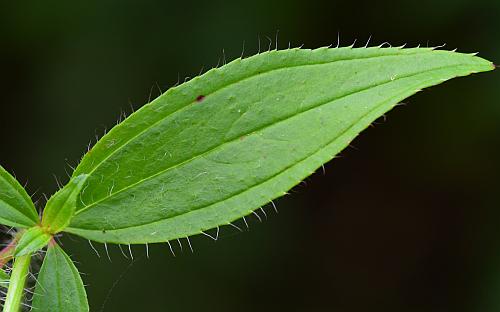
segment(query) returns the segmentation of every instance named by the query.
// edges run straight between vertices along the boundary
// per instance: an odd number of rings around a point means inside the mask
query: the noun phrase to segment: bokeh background
[[[175,246],[176,258],[171,255],[167,244],[150,246],[150,260],[145,257],[145,248],[133,247],[134,261],[124,258],[117,247],[110,247],[112,263],[106,257],[102,245],[95,244],[101,255],[99,259],[85,240],[65,236],[62,241],[84,275],[92,311],[422,311],[500,311],[500,77],[497,71],[454,80],[413,96],[377,124],[363,133],[340,157],[325,166],[325,173],[317,172],[288,196],[276,202],[280,214],[265,206],[268,218],[261,223],[250,217],[250,232],[224,228],[217,243],[205,237],[192,238],[194,254]],[[373,46],[383,43],[431,46],[447,44],[446,48],[467,52],[480,52],[480,56],[500,63],[500,0],[349,1],[217,1],[46,1],[0,1],[0,163],[18,177],[36,197],[56,191],[55,177],[64,183],[67,179],[66,171],[77,164],[89,142],[115,123],[121,113],[136,109],[177,82],[216,65],[223,55],[228,61],[239,56],[245,41],[245,56],[256,53],[259,37],[263,47],[278,34],[278,47],[299,46],[310,48],[335,44],[339,32],[341,45],[364,45],[370,36]]]

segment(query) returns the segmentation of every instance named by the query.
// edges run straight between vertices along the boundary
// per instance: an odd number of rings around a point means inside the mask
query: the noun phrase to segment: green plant
[[[0,166],[0,223],[19,229],[9,246],[0,252],[2,266],[13,260],[11,276],[2,271],[0,282],[10,281],[4,307],[5,312],[18,311],[22,303],[23,290],[31,256],[46,247],[47,253],[40,271],[32,303],[35,311],[89,311],[81,277],[70,259],[54,240],[54,235],[64,232],[106,244],[137,244],[162,243],[199,234],[216,227],[228,225],[281,196],[340,152],[365,128],[404,99],[426,87],[438,84],[451,78],[494,69],[493,64],[474,55],[424,48],[347,48],[294,49],[269,51],[246,59],[239,59],[171,89],[133,114],[103,137],[83,158],[66,186],[53,195],[47,203],[40,219],[30,198],[18,182]]]

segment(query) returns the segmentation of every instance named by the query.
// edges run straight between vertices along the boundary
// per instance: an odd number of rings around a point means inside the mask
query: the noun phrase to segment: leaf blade
[[[88,175],[82,174],[71,179],[69,183],[50,198],[44,210],[42,220],[42,227],[48,232],[54,234],[64,230],[71,220],[75,212],[78,199],[81,191],[85,184]]]
[[[10,226],[19,227],[30,227],[36,225],[38,221],[38,215],[31,199],[24,188],[20,185],[18,181],[1,166],[0,167],[0,223]]]
[[[276,63],[287,66],[269,69],[261,56],[230,64],[217,74],[206,74],[183,88],[168,92],[136,113],[106,136],[84,159],[74,174],[88,173],[90,177],[88,192],[82,195],[82,204],[67,231],[102,242],[133,243],[158,242],[191,235],[240,218],[287,191],[344,148],[352,139],[375,119],[418,90],[454,77],[492,69],[490,62],[467,55],[427,49],[340,49],[307,51],[297,50],[275,52]],[[204,96],[200,103],[196,94]],[[208,90],[215,85],[220,86],[215,90]],[[214,116],[209,122],[206,116]]]
[[[24,232],[21,237],[15,248],[14,257],[20,257],[29,254],[35,253],[43,248],[48,244],[52,237],[51,235],[47,233],[41,227],[37,226],[29,229]]]
[[[0,287],[7,288],[10,282],[10,275],[6,273],[3,269],[0,269]]]
[[[57,244],[51,243],[48,249],[38,276],[37,283],[33,300],[33,309],[37,311],[70,312],[85,312],[89,311],[86,293],[82,280],[78,271],[69,257]]]

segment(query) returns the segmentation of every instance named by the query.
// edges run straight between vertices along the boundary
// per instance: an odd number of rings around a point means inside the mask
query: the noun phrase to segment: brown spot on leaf
[[[197,95],[196,101],[198,102],[202,102],[204,100],[205,96],[203,95],[199,95],[198,97]]]

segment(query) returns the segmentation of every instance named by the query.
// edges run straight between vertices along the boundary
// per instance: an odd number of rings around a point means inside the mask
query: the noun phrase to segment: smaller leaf
[[[14,257],[18,257],[32,253],[36,252],[41,249],[45,247],[51,239],[53,237],[42,228],[37,226],[32,228],[31,228],[24,233],[16,246],[15,252],[14,253]]]
[[[82,174],[72,179],[69,183],[50,198],[44,210],[42,221],[42,225],[46,230],[48,232],[54,234],[64,230],[69,224],[75,212],[77,199],[86,181],[88,175]]]
[[[1,165],[0,168],[0,223],[8,226],[23,227],[31,227],[37,224],[38,220],[38,215],[31,199],[25,190],[14,177],[7,172]]]
[[[68,312],[85,312],[89,311],[86,292],[80,275],[69,256],[54,242],[50,244],[39,274],[33,300],[33,311]]]
[[[10,275],[9,275],[2,269],[0,269],[0,287],[8,288],[9,280],[10,282]]]

